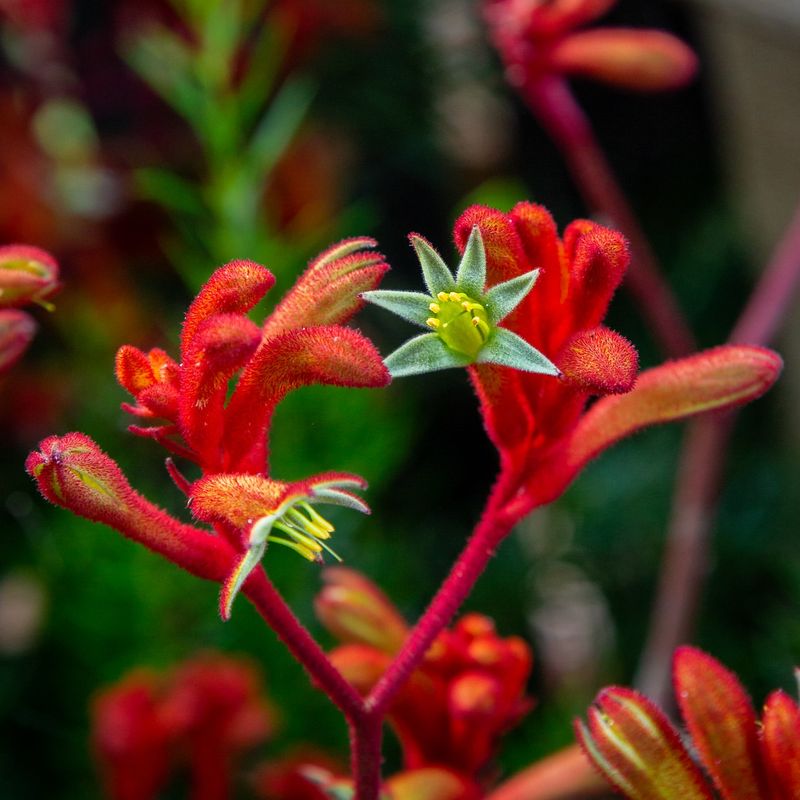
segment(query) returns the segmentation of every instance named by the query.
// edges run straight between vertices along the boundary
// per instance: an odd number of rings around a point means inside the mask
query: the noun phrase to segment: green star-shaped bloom
[[[548,358],[515,333],[499,325],[523,300],[535,284],[540,270],[533,270],[485,290],[486,272],[485,250],[479,227],[474,225],[456,273],[455,277],[435,249],[421,237],[414,235],[411,240],[421,265],[425,284],[430,294],[415,292],[380,290],[363,292],[363,298],[394,313],[411,322],[432,330],[409,340],[384,360],[393,378],[453,367],[462,367],[475,363],[491,363],[530,372],[558,376],[561,372]]]

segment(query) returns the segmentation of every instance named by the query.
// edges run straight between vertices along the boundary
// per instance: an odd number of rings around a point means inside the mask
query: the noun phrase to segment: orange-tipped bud
[[[498,707],[501,695],[501,687],[498,681],[487,673],[475,671],[464,673],[452,682],[449,688],[449,708],[454,717],[478,717],[487,718],[491,717]]]
[[[638,372],[638,355],[636,350],[626,338],[604,327],[600,326],[593,329],[577,332],[566,345],[559,360],[559,366],[566,378],[578,388],[591,394],[601,395],[626,393],[632,389]]]
[[[323,576],[326,584],[315,600],[315,608],[317,615],[325,627],[342,642],[366,644],[393,655],[399,650],[407,636],[408,626],[393,605],[375,584],[354,570],[340,567],[326,569]]]
[[[58,289],[58,264],[47,252],[31,246],[14,244],[0,247],[0,308],[18,307],[30,303],[39,303],[46,306],[46,299]]]
[[[576,33],[564,38],[550,53],[550,60],[556,71],[586,77],[636,91],[648,92],[680,88],[688,83],[697,72],[698,62],[694,52],[676,37],[664,32],[652,30],[616,29],[601,29]]]
[[[385,784],[386,794],[390,800],[476,800],[483,795],[476,785],[454,772],[440,767],[428,767],[399,773],[391,777]]]
[[[11,368],[19,359],[27,348],[36,332],[36,324],[32,317],[25,312],[14,309],[0,310],[0,374]]]

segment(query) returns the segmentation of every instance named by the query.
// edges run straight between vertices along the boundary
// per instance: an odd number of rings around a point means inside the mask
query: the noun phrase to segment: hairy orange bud
[[[569,74],[584,76],[629,89],[643,92],[674,89],[686,85],[696,74],[698,62],[694,52],[676,37],[662,31],[626,29],[600,29],[571,34],[558,43],[550,53],[551,63],[556,70]]]

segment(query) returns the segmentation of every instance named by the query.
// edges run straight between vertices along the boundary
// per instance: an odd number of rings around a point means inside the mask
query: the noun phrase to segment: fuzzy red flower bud
[[[386,596],[370,581],[354,570],[341,567],[333,567],[325,570],[323,574],[325,585],[315,599],[315,611],[324,626],[342,642],[361,643],[370,645],[388,654],[397,653],[408,635],[408,626]]]
[[[134,491],[117,464],[88,437],[79,433],[70,433],[60,437],[54,436],[41,441],[39,450],[30,454],[26,462],[26,470],[36,481],[39,489],[45,498],[88,519],[108,525],[166,557],[198,577],[216,580],[222,580],[234,566],[234,551],[221,539],[207,532],[179,522]]]
[[[14,244],[0,247],[0,308],[18,307],[30,303],[36,303],[47,306],[46,300],[58,289],[58,264],[47,252],[31,246]]]
[[[33,318],[25,312],[15,309],[1,309],[0,314],[0,375],[8,370],[20,359],[32,340],[36,332],[37,326]]]
[[[604,327],[600,327],[576,333],[566,344],[557,362],[566,379],[579,388],[591,394],[603,395],[610,394],[620,394],[630,391],[635,382],[638,369],[638,354],[632,344],[622,336]]]
[[[657,30],[602,29],[572,34],[556,45],[550,53],[552,66],[563,73],[587,77],[624,88],[643,92],[668,90],[682,87],[695,76],[698,66],[697,57],[689,47],[672,35]]]

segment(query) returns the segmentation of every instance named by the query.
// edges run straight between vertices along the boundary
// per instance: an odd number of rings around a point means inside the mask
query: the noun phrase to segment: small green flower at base
[[[530,372],[558,376],[561,372],[549,359],[516,334],[498,324],[523,301],[534,285],[539,273],[538,268],[485,290],[486,259],[483,241],[479,227],[474,225],[455,277],[438,253],[425,239],[416,235],[409,237],[420,261],[426,286],[430,294],[385,290],[366,291],[361,295],[365,300],[388,310],[411,322],[433,330],[408,341],[384,360],[393,378],[479,363],[496,364]]]

